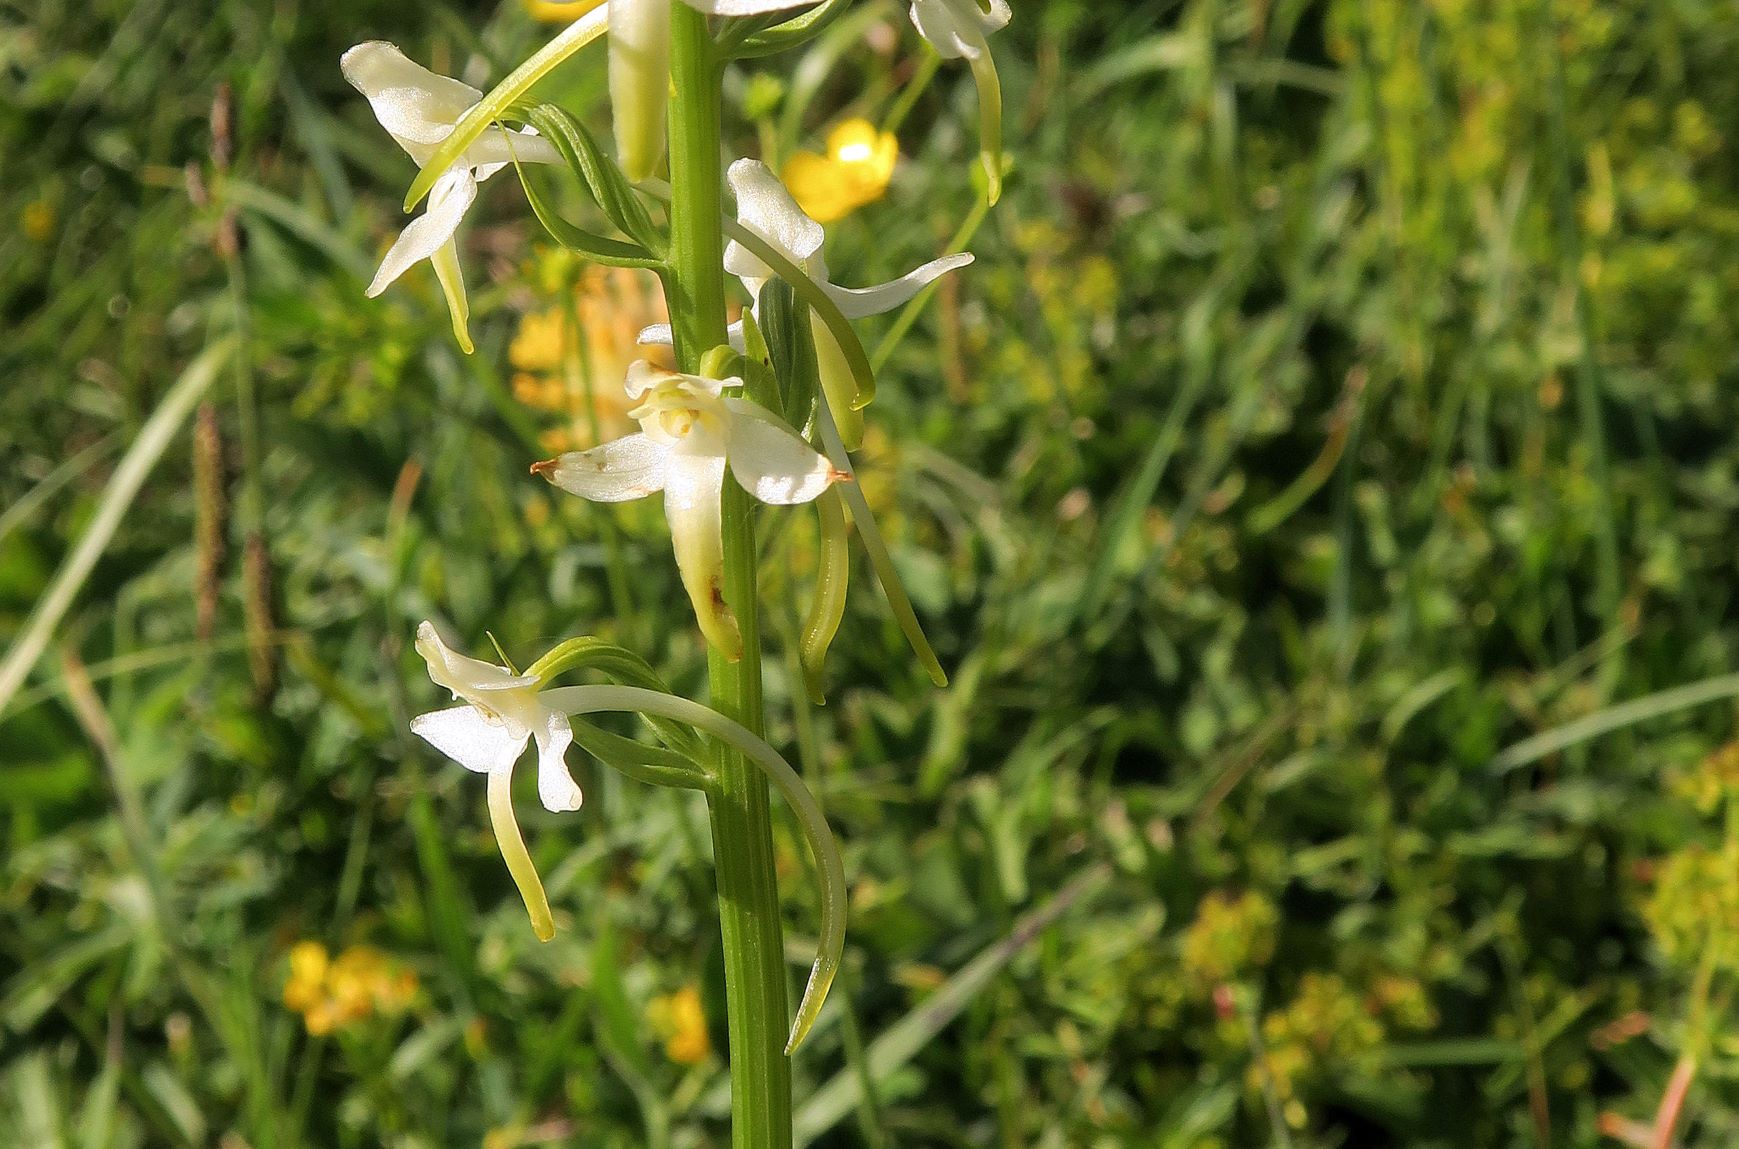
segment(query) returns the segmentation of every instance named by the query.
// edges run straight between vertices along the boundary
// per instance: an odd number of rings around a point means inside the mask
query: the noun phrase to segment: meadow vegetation
[[[731,73],[732,153],[800,165],[841,282],[877,283],[963,243],[978,256],[915,311],[864,325],[880,384],[859,478],[952,684],[934,689],[862,568],[828,667],[825,707],[809,703],[796,648],[818,549],[808,514],[763,513],[770,734],[819,794],[844,848],[853,910],[844,974],[795,1069],[799,1141],[826,1146],[1172,1147],[1233,1146],[1729,1146],[1739,1139],[1733,992],[1739,972],[1739,606],[1734,602],[1739,348],[1739,24],[1728,4],[1639,0],[1023,0],[996,42],[1012,168],[999,206],[977,208],[975,88],[964,69],[934,70],[891,0],[865,0],[801,58]],[[422,618],[523,665],[563,638],[590,632],[644,653],[679,693],[703,695],[706,665],[654,499],[603,512],[526,476],[530,461],[620,434],[633,333],[663,317],[653,279],[584,264],[548,242],[509,176],[490,182],[465,234],[476,354],[461,355],[429,270],[363,300],[412,170],[338,72],[341,51],[371,37],[485,88],[552,34],[548,3],[34,0],[0,9],[0,1144],[36,1147],[713,1146],[727,1143],[721,967],[705,809],[693,796],[641,786],[570,754],[587,800],[577,816],[520,808],[560,929],[541,945],[496,851],[473,779],[410,736],[408,718],[440,701],[410,643]],[[817,902],[801,837],[778,824],[793,984],[813,954]],[[606,135],[601,54],[539,89]],[[873,170],[828,178],[829,136],[857,119],[895,131],[897,166],[867,128]]]

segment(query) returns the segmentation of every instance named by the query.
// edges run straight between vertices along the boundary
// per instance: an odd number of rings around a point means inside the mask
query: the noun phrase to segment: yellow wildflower
[[[289,957],[290,971],[283,990],[284,1005],[302,1015],[308,1033],[319,1037],[375,1015],[393,1016],[406,1010],[414,999],[419,986],[415,974],[372,946],[350,946],[334,960],[319,942],[303,941],[292,948]]]
[[[825,223],[842,218],[855,210],[884,196],[898,157],[898,143],[893,133],[880,132],[869,121],[858,118],[841,122],[828,135],[826,156],[803,151],[791,157],[781,172],[781,180],[804,212],[817,222]]]
[[[573,299],[524,316],[509,349],[509,362],[515,370],[510,386],[516,399],[527,406],[561,416],[561,423],[542,432],[539,441],[552,453],[585,448],[603,440],[619,437],[634,429],[626,413],[633,405],[621,383],[631,362],[641,358],[658,358],[659,348],[638,346],[635,340],[644,327],[668,321],[661,294],[654,278],[635,271],[593,265],[579,274]]]
[[[25,235],[35,243],[45,243],[53,234],[56,224],[56,213],[54,207],[45,200],[36,200],[26,206],[21,213],[21,227]]]
[[[686,1065],[696,1065],[705,1061],[712,1050],[701,998],[697,986],[687,985],[673,993],[655,998],[648,1008],[648,1019],[654,1029],[665,1038],[665,1053],[672,1061]]]
[[[1182,938],[1182,966],[1191,979],[1202,986],[1210,987],[1235,979],[1265,967],[1274,954],[1279,916],[1274,904],[1259,893],[1246,891],[1236,894],[1215,891],[1201,900],[1195,917]]]
[[[525,0],[525,6],[528,12],[534,19],[549,23],[564,23],[571,22],[600,6],[606,0]]]
[[[329,962],[328,951],[321,943],[314,941],[303,941],[292,947],[289,956],[290,973],[283,990],[283,1002],[289,1009],[304,1013],[318,1003]]]

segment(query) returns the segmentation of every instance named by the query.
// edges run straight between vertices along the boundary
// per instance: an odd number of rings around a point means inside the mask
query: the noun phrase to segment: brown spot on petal
[[[559,460],[553,458],[532,463],[529,469],[531,474],[547,477],[549,473],[559,468]]]

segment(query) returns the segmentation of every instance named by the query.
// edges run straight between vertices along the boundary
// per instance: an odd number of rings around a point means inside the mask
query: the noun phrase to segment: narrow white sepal
[[[531,735],[528,729],[489,720],[475,706],[463,705],[418,715],[411,720],[411,730],[449,758],[474,772],[485,773],[510,769],[523,751]]]
[[[585,451],[567,453],[535,466],[532,470],[563,490],[595,502],[623,502],[643,497],[663,489],[670,445],[655,440],[643,433],[636,433]]]
[[[847,319],[858,319],[891,311],[905,304],[927,285],[949,272],[969,265],[975,261],[971,254],[962,252],[944,256],[926,263],[896,280],[863,289],[846,288],[829,283],[822,287],[839,307]]]
[[[407,226],[387,253],[365,294],[371,298],[377,296],[414,264],[431,257],[444,245],[452,240],[464,215],[476,198],[478,185],[468,169],[454,169],[443,175],[431,192],[429,207],[425,214]]]
[[[789,426],[753,402],[729,396],[723,400],[731,415],[727,456],[733,475],[748,493],[760,502],[777,505],[796,505],[814,500],[839,476],[828,460],[796,435]]]

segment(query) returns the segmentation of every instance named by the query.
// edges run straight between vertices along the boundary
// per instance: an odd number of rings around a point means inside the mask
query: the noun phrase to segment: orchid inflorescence
[[[758,659],[726,592],[728,475],[747,497],[770,506],[816,503],[825,555],[801,653],[812,695],[821,698],[820,667],[839,621],[844,589],[847,509],[905,634],[934,680],[945,682],[854,481],[851,461],[875,387],[870,361],[850,321],[901,309],[941,276],[973,262],[964,251],[943,255],[888,283],[862,288],[836,286],[823,252],[825,232],[766,164],[744,157],[727,169],[736,212],[707,222],[715,238],[705,273],[738,280],[749,304],[714,348],[687,346],[683,372],[634,361],[622,383],[639,432],[532,464],[532,473],[585,500],[612,504],[661,492],[680,578],[717,665]],[[368,100],[381,125],[418,166],[405,210],[428,198],[428,207],[391,245],[366,293],[373,298],[422,260],[430,261],[445,297],[457,343],[470,354],[469,307],[458,255],[457,233],[484,180],[513,164],[536,216],[562,245],[599,264],[651,270],[663,281],[675,324],[646,328],[641,344],[677,344],[684,329],[671,284],[696,269],[680,266],[675,228],[657,224],[647,202],[671,204],[679,191],[662,182],[668,129],[674,138],[673,25],[696,26],[675,2],[709,18],[710,58],[720,63],[789,49],[821,33],[852,0],[610,0],[575,6],[572,22],[488,94],[417,65],[391,44],[370,40],[343,54],[342,73]],[[717,796],[720,760],[751,763],[789,803],[815,856],[822,886],[820,949],[787,1049],[812,1025],[844,946],[844,875],[837,848],[814,799],[787,761],[739,721],[671,693],[643,659],[592,637],[561,643],[523,671],[459,654],[425,621],[415,640],[431,679],[458,703],[417,716],[411,730],[457,763],[486,776],[490,824],[540,940],[554,936],[555,919],[513,813],[510,784],[516,762],[535,744],[539,798],[553,814],[577,811],[583,798],[565,760],[574,742],[631,777]],[[941,59],[966,59],[977,83],[988,203],[1001,189],[1000,93],[986,38],[1010,19],[1006,0],[911,0],[910,23]],[[831,159],[811,156],[787,169],[804,175],[806,200],[829,220],[879,197],[897,161],[897,140],[863,120],[829,140]],[[614,158],[564,109],[529,98],[535,84],[588,43],[606,35]],[[575,175],[620,236],[599,235],[570,224],[542,196],[525,165],[566,168]],[[644,743],[593,727],[584,716],[609,711],[638,713],[651,724],[660,744]],[[831,164],[858,181],[832,197],[815,193]],[[608,677],[608,685],[551,686],[557,677],[585,669]]]

